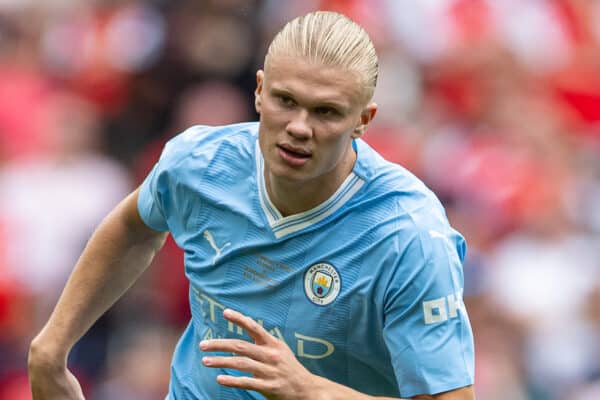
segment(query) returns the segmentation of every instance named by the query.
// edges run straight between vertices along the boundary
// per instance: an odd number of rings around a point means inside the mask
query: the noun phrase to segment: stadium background
[[[138,184],[157,158],[164,141],[192,123],[219,124],[256,118],[251,105],[255,69],[261,65],[266,43],[288,18],[318,8],[342,11],[365,26],[379,48],[381,71],[376,97],[381,109],[365,138],[389,159],[407,166],[439,194],[455,227],[465,234],[469,244],[465,293],[476,338],[477,395],[479,400],[592,400],[600,397],[600,0],[303,0],[289,1],[267,0],[0,0],[0,400],[30,399],[25,371],[28,343],[47,318],[69,272],[95,225],[118,200]],[[174,343],[187,318],[187,291],[178,249],[170,242],[134,289],[92,329],[74,350],[70,362],[92,400],[162,399],[168,380],[168,364]]]

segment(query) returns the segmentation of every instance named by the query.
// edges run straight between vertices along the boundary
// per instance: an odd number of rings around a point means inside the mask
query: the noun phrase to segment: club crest
[[[341,289],[341,282],[340,277],[336,269],[331,264],[323,263],[320,263],[310,266],[304,277],[304,284],[305,292],[310,301],[318,305],[328,305],[336,299]]]

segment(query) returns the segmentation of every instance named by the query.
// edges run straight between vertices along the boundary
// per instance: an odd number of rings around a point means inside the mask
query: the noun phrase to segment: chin
[[[289,183],[306,181],[308,177],[307,177],[306,173],[284,166],[279,166],[269,170],[271,175],[276,178],[282,181],[289,182]]]

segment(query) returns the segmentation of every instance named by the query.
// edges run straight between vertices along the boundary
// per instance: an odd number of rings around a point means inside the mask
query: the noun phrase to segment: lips
[[[277,146],[279,155],[282,160],[287,164],[292,167],[297,168],[302,166],[306,164],[312,156],[312,153],[308,150],[292,146],[286,144],[282,144]]]
[[[277,146],[286,152],[291,154],[293,156],[305,158],[311,157],[312,153],[308,150],[301,148],[289,145],[290,144],[281,144]]]

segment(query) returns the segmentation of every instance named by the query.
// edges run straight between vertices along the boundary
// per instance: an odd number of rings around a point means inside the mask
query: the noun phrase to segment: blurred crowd
[[[315,9],[339,10],[363,25],[372,37],[380,54],[380,76],[375,98],[381,109],[364,138],[387,158],[405,166],[428,184],[445,204],[450,222],[466,236],[469,247],[465,268],[465,297],[476,339],[476,391],[479,400],[600,400],[600,0],[583,0],[0,0],[0,400],[29,399],[25,359],[29,342],[49,316],[68,275],[95,226],[114,205],[140,183],[158,157],[165,141],[192,124],[220,124],[257,119],[252,105],[256,70],[262,66],[266,45],[287,19]],[[99,321],[74,349],[69,362],[92,400],[163,399],[169,379],[169,360],[176,340],[189,316],[181,252],[170,240],[140,282]]]

